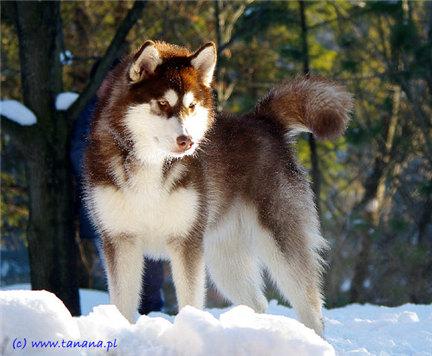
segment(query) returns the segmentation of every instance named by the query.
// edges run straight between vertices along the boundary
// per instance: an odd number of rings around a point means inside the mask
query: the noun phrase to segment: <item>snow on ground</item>
[[[15,100],[0,100],[0,114],[17,123],[23,126],[27,126],[34,125],[37,121],[36,117],[33,112],[21,103]]]
[[[135,324],[130,324],[112,305],[98,305],[107,303],[109,297],[103,292],[80,290],[84,317],[73,318],[59,299],[52,294],[44,291],[24,291],[10,290],[0,292],[0,354],[16,354],[12,344],[23,346],[18,342],[27,337],[26,353],[46,354],[49,349],[31,346],[31,341],[39,340],[50,341],[74,340],[80,342],[101,340],[100,347],[81,347],[77,345],[64,348],[59,344],[51,350],[58,354],[79,354],[83,355],[106,354],[109,345],[109,354],[134,355],[321,355],[428,355],[432,355],[432,305],[415,305],[409,304],[392,308],[379,306],[354,304],[341,308],[324,311],[326,328],[324,340],[295,320],[294,311],[271,300],[267,314],[257,314],[245,306],[201,311],[191,307],[183,308],[176,317],[160,313],[152,313],[148,316],[141,316]],[[4,289],[29,287],[25,285],[15,285]]]
[[[26,344],[26,353],[35,353],[47,354],[47,351],[75,354],[105,354],[108,347],[107,342],[111,341],[111,352],[121,355],[261,355],[269,353],[273,355],[287,355],[293,353],[301,355],[334,355],[333,347],[310,330],[295,320],[283,316],[256,314],[249,307],[239,306],[223,313],[217,318],[208,312],[189,307],[183,308],[173,321],[158,317],[141,316],[133,326],[111,305],[96,306],[90,314],[77,318],[73,318],[60,300],[47,291],[20,291],[12,290],[0,292],[0,306],[2,322],[1,335],[1,342],[6,354],[15,354],[14,346],[21,348]],[[102,341],[101,348],[72,348],[73,340],[83,340]],[[61,341],[52,349],[37,347],[31,342],[40,341]],[[71,348],[61,347],[63,339],[66,346],[71,339]]]
[[[95,306],[109,304],[109,296],[107,292],[96,290],[84,289],[80,289],[79,291],[81,307],[81,314],[86,315],[90,313]],[[30,284],[26,283],[21,284],[17,284],[1,287],[0,290],[6,291],[11,290],[30,290],[31,288]]]
[[[78,98],[79,94],[74,92],[64,92],[59,94],[58,94],[56,98],[56,109],[60,111],[64,111],[68,109],[76,100]]]
[[[327,309],[323,311],[325,323],[325,338],[335,349],[337,354],[344,355],[350,354],[363,355],[378,355],[382,356],[389,355],[432,355],[432,305],[421,305],[407,304],[397,307],[389,307],[366,304],[364,305],[352,304],[341,308]],[[277,304],[275,301],[271,301],[267,313],[295,317],[293,310]]]

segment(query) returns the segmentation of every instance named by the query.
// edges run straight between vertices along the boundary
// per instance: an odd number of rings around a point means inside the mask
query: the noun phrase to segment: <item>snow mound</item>
[[[0,313],[2,321],[1,334],[2,340],[6,336],[12,337],[23,336],[30,334],[32,338],[39,339],[46,339],[64,337],[79,337],[79,330],[70,313],[61,301],[52,293],[45,291],[39,291],[35,292],[27,291],[14,291],[12,292],[0,292]]]
[[[109,296],[107,292],[98,290],[88,289],[79,289],[80,302],[81,306],[81,311],[82,315],[86,315],[90,313],[95,306],[102,304],[109,304]],[[28,283],[24,283],[20,284],[16,284],[4,286],[3,285],[0,289],[5,291],[10,290],[31,290],[31,285]]]
[[[324,311],[326,330],[326,338],[335,348],[342,355],[354,353],[358,355],[425,355],[432,355],[432,305],[419,305],[407,304],[397,307],[352,304],[345,307]]]
[[[24,105],[16,100],[0,100],[0,114],[17,123],[23,126],[28,126],[36,124],[37,120],[35,114]]]
[[[250,307],[238,306],[220,314],[218,318],[208,312],[189,307],[183,308],[173,321],[159,317],[141,316],[135,324],[130,324],[113,305],[102,305],[95,307],[89,315],[73,318],[60,300],[52,294],[44,291],[1,291],[0,296],[0,312],[2,320],[1,337],[0,341],[5,354],[12,354],[16,352],[13,347],[21,344],[13,343],[16,338],[27,338],[26,354],[47,354],[47,351],[91,355],[107,353],[106,342],[111,341],[111,351],[115,354],[132,355],[264,355],[268,353],[272,355],[286,355],[290,354],[309,355],[334,355],[335,351],[331,345],[297,321],[283,316],[256,314]],[[86,341],[101,341],[101,348],[76,346],[64,349],[61,344]],[[31,341],[61,341],[55,349],[36,347]]]
[[[74,340],[82,343],[86,341],[102,341],[100,348],[85,347],[56,350],[56,354],[79,354],[83,355],[106,354],[108,345],[110,353],[125,355],[294,355],[351,355],[432,355],[432,305],[419,305],[407,304],[397,307],[353,304],[340,308],[323,311],[325,323],[325,341],[295,320],[294,311],[271,300],[266,314],[257,314],[245,306],[202,311],[186,306],[176,317],[154,311],[148,316],[141,316],[135,324],[130,324],[113,305],[106,305],[109,299],[106,292],[80,289],[81,306],[84,316],[73,318],[59,299],[49,292],[19,291],[13,289],[29,289],[29,284],[1,287],[6,292],[0,292],[0,354],[11,355],[17,352],[12,348],[15,338],[26,337],[28,342],[35,340],[49,341]],[[25,353],[45,355],[50,349],[40,347],[31,349],[28,345]]]
[[[56,98],[56,109],[60,111],[64,111],[68,109],[76,100],[78,98],[79,94],[74,92],[64,92],[59,94],[58,94]]]

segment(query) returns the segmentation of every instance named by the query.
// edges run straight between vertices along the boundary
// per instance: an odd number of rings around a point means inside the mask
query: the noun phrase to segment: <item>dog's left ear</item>
[[[213,42],[209,42],[204,45],[191,56],[191,63],[194,68],[199,72],[203,81],[205,85],[209,87],[212,81],[216,62],[217,55],[216,48],[215,44]]]
[[[149,40],[143,44],[135,54],[133,58],[133,62],[129,70],[129,77],[132,83],[136,83],[142,80],[147,78],[153,74],[157,66],[162,63],[162,61],[159,53],[154,42]]]

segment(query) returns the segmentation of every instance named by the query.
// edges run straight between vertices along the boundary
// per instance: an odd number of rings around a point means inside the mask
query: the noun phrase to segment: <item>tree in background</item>
[[[328,258],[329,265],[326,286],[327,306],[338,306],[350,301],[395,304],[411,301],[430,302],[432,297],[431,275],[432,271],[432,228],[431,224],[432,180],[431,98],[432,2],[386,1],[319,1],[306,3],[304,28],[302,24],[300,2],[272,1],[199,1],[190,2],[149,2],[145,13],[125,35],[116,55],[127,47],[131,51],[145,39],[152,38],[196,48],[209,39],[219,44],[218,74],[216,78],[218,108],[233,111],[247,111],[254,107],[257,100],[276,82],[305,71],[306,53],[310,72],[341,81],[353,92],[356,100],[356,110],[346,136],[335,141],[316,141],[316,148],[319,158],[321,220],[324,234],[332,245]],[[105,53],[134,2],[61,2],[62,38],[60,52],[71,51],[73,58],[68,65],[63,65],[63,85],[66,89],[85,93],[66,114],[53,113],[67,122],[82,108],[87,96],[98,86],[110,63]],[[4,179],[2,189],[12,187],[3,197],[4,220],[11,222],[8,234],[25,235],[18,227],[25,219],[25,189],[14,189],[23,182],[21,169],[13,170],[9,161],[2,165],[2,174],[14,179]],[[15,29],[2,21],[2,95],[21,100],[20,92],[17,39]],[[299,136],[297,147],[301,159],[314,181],[313,164],[308,135]],[[105,58],[103,69],[88,82],[87,77],[94,62]],[[1,155],[18,160],[7,139]],[[46,133],[52,141],[61,128],[50,124]],[[61,143],[66,138],[60,135],[57,139]]]
[[[2,126],[22,155],[26,165],[29,199],[29,217],[27,235],[32,289],[47,289],[60,297],[74,316],[80,313],[77,279],[77,249],[75,238],[72,185],[70,169],[68,145],[72,122],[93,96],[118,53],[119,47],[142,11],[145,3],[136,2],[120,25],[95,74],[77,100],[65,114],[57,110],[55,104],[56,96],[63,91],[63,79],[60,52],[62,40],[62,26],[60,12],[60,2],[18,2],[4,4],[4,10],[15,25],[19,41],[22,101],[37,116],[37,124],[30,126],[22,126],[2,116]]]

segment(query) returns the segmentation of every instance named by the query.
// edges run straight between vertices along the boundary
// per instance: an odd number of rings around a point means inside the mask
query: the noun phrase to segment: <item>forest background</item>
[[[68,150],[73,122],[91,99],[116,58],[136,48],[146,39],[162,40],[195,49],[208,40],[216,42],[219,56],[214,85],[217,109],[240,113],[248,110],[278,81],[303,73],[325,76],[345,84],[355,97],[355,110],[346,135],[335,141],[318,141],[307,135],[300,136],[296,144],[300,159],[308,171],[316,193],[323,233],[332,247],[327,256],[328,266],[324,285],[327,307],[333,307],[355,302],[391,305],[432,302],[432,1],[251,1],[86,1],[51,2],[1,2],[1,100],[14,99],[25,104],[37,116],[37,125],[23,126],[1,115],[1,285],[31,282],[33,289],[45,289],[55,292],[75,315],[79,313],[78,287],[106,289],[104,274],[95,250],[79,238],[74,189]],[[55,97],[62,92],[79,93],[78,99],[66,110],[56,110]],[[165,293],[169,310],[175,303],[167,264]],[[223,301],[211,290],[208,302],[213,306],[222,305]],[[270,297],[277,297],[270,284],[267,292]]]

